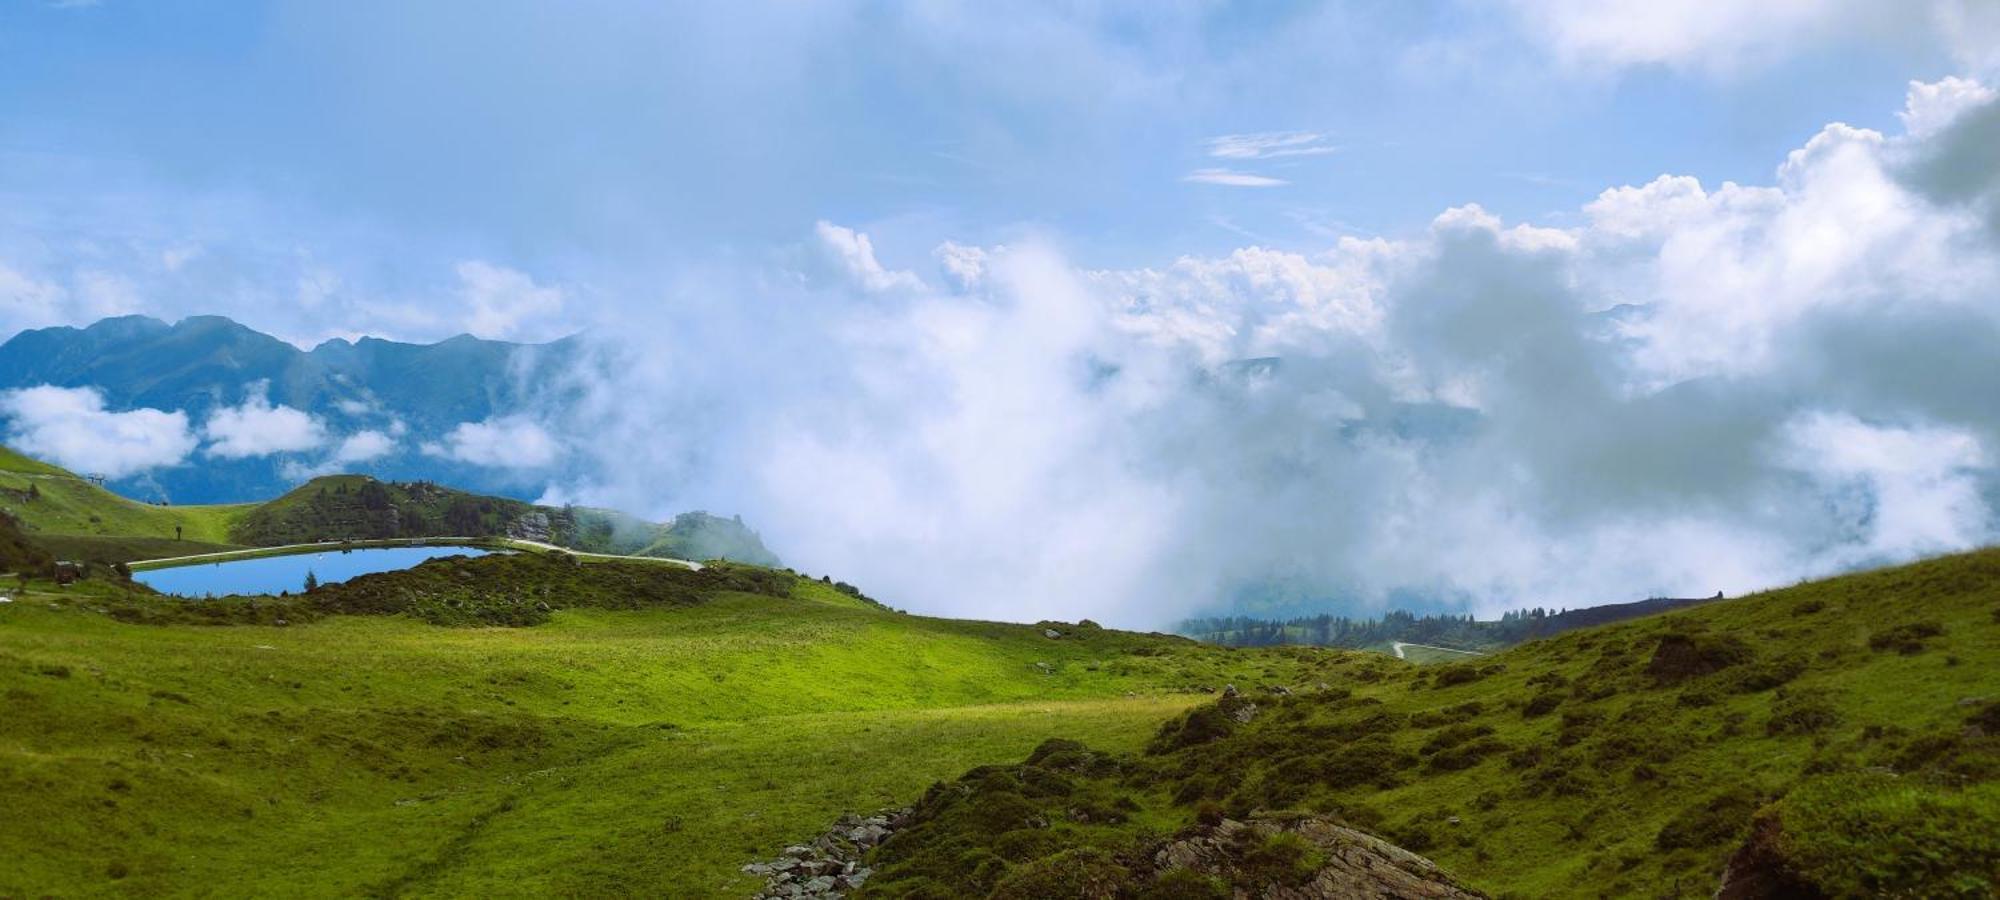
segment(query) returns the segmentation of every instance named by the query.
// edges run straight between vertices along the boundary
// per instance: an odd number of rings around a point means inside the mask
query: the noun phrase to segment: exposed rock
[[[547,514],[539,511],[525,513],[509,522],[506,528],[507,535],[512,538],[548,543],[551,539],[551,523]]]
[[[1054,629],[1044,629],[1043,633],[1046,638],[1051,639],[1058,639],[1062,637],[1062,633]]]
[[[745,873],[766,878],[765,887],[754,896],[760,900],[777,900],[781,898],[804,898],[808,900],[835,900],[860,887],[874,872],[861,864],[862,857],[909,820],[910,809],[888,810],[865,818],[851,814],[838,818],[830,830],[806,844],[787,846],[780,858],[771,862],[755,862],[741,868]]]
[[[1150,856],[1157,874],[1183,867],[1209,876],[1224,878],[1239,886],[1236,895],[1264,900],[1346,900],[1350,898],[1482,898],[1486,895],[1460,884],[1429,860],[1375,837],[1320,818],[1254,819],[1247,823],[1226,819],[1215,825],[1190,829],[1157,847]],[[1319,847],[1325,855],[1325,864],[1309,878],[1272,880],[1246,867],[1246,853],[1280,832],[1291,832]],[[1248,891],[1242,887],[1247,882],[1257,882]]]
[[[1757,819],[1746,843],[1730,857],[1715,895],[1716,900],[1818,900],[1824,896],[1821,892],[1797,880],[1790,872],[1779,849],[1782,826],[1777,816],[1766,815]]]

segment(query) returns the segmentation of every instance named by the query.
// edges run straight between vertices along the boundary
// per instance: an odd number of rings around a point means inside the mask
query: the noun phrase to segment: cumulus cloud
[[[396,442],[388,433],[375,430],[364,430],[347,436],[341,440],[335,449],[332,458],[336,463],[349,464],[371,461],[385,456],[394,451]]]
[[[321,447],[327,441],[327,429],[318,418],[295,408],[269,403],[267,382],[257,382],[247,387],[245,400],[235,407],[221,407],[212,411],[202,428],[202,435],[208,442],[204,452],[215,457],[234,459],[310,451]]]
[[[1288,180],[1254,173],[1225,168],[1204,168],[1192,171],[1182,177],[1183,182],[1232,187],[1274,187],[1289,184]]]
[[[524,470],[548,468],[560,459],[563,449],[549,431],[532,419],[518,415],[458,424],[439,441],[423,443],[420,450],[427,455],[493,468]]]
[[[1253,248],[1146,269],[1082,270],[1042,241],[938,251],[954,291],[912,290],[861,305],[837,290],[684,318],[666,303],[623,336],[602,335],[574,374],[575,402],[547,412],[552,427],[587,435],[563,496],[651,512],[706,505],[742,509],[790,563],[845,576],[893,602],[936,612],[1029,619],[1055,615],[1154,626],[1190,612],[1230,608],[1275,613],[1423,602],[1490,613],[1522,604],[1568,606],[1742,590],[1996,540],[2000,417],[1989,388],[2000,381],[2000,234],[1991,215],[2000,165],[1987,149],[2000,106],[1975,85],[1942,83],[1915,87],[1904,134],[1832,125],[1779,163],[1768,185],[1712,184],[1675,176],[1605,191],[1563,229],[1508,222],[1474,205],[1443,211],[1428,230],[1397,240],[1345,240],[1310,255]]]
[[[90,387],[69,388],[45,385],[0,393],[0,413],[8,418],[8,443],[16,449],[79,472],[120,478],[183,462],[197,444],[185,413],[146,408],[115,412],[107,409],[101,391]]]
[[[372,462],[395,452],[397,445],[394,435],[378,430],[369,429],[352,433],[340,439],[326,456],[315,462],[288,459],[280,469],[287,478],[302,479],[351,470],[359,464]]]
[[[814,228],[821,250],[835,267],[865,291],[877,292],[920,289],[923,283],[911,272],[886,269],[877,259],[871,239],[866,234],[821,220]]]

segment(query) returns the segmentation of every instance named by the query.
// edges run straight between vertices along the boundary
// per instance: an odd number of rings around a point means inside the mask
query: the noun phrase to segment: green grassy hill
[[[141,547],[167,556],[232,546],[231,530],[256,504],[161,507],[125,499],[61,468],[0,448],[0,510],[16,518],[27,533],[50,544],[61,555],[83,558],[135,558],[122,550]],[[182,540],[175,542],[177,526]]]
[[[1163,727],[1146,749],[1093,776],[1034,765],[974,771],[954,790],[934,789],[915,825],[876,850],[871,897],[981,896],[1014,873],[1061,870],[1082,859],[1135,861],[1130,869],[1103,862],[1109,877],[1145,884],[1142,848],[1158,834],[1205,819],[1301,811],[1333,816],[1432,858],[1464,881],[1502,897],[1710,897],[1728,860],[1755,833],[1746,863],[1810,896],[1992,897],[2000,884],[2000,550],[1989,550],[1702,605],[1674,614],[1570,633],[1465,663],[1418,667],[1366,653],[1331,656],[1307,677],[1326,684],[1281,695],[1250,692],[1195,709]],[[1125,812],[1076,819],[1079,808]]]
[[[614,511],[581,507],[545,507],[511,499],[474,494],[427,482],[395,483],[358,475],[322,476],[253,509],[236,520],[229,534],[238,544],[272,546],[328,540],[507,536],[537,540],[585,552],[701,560],[721,558],[774,567],[779,561],[741,521],[697,512],[683,514],[663,525]]]
[[[1175,638],[1069,625],[1053,640],[1040,627],[935,619],[884,612],[826,584],[762,569],[697,573],[639,562],[570,565],[551,555],[443,560],[294,597],[191,603],[131,593],[115,582],[89,581],[62,591],[41,584],[0,609],[0,791],[10,811],[0,842],[0,897],[109,893],[746,896],[758,885],[737,869],[821,830],[839,814],[906,802],[926,785],[980,763],[1017,757],[1051,735],[1080,735],[1098,745],[1136,751],[1160,722],[1204,696],[1193,687],[1298,680],[1324,650],[1234,651]],[[520,627],[451,627],[497,620],[525,607],[543,624]]]
[[[1477,657],[1406,647],[1406,656],[1297,647],[1235,649],[1082,625],[1013,625],[897,615],[846,585],[743,564],[703,568],[536,553],[445,559],[291,596],[183,602],[99,575],[63,589],[38,578],[0,607],[0,793],[10,814],[0,839],[0,896],[139,893],[442,895],[501,894],[743,896],[759,886],[738,868],[819,833],[841,814],[921,801],[914,823],[874,851],[869,897],[1025,896],[1078,873],[1136,896],[1214,897],[1233,885],[1151,872],[1149,848],[1183,828],[1311,814],[1375,833],[1434,859],[1464,882],[1503,897],[1709,896],[1733,854],[1742,869],[1823,895],[1993,896],[2000,813],[2000,549],[1820,582],[1569,633]],[[523,513],[443,488],[333,479],[264,507],[163,507],[127,502],[59,469],[0,453],[0,506],[20,520],[25,543],[0,531],[0,552],[38,573],[43,551],[159,554],[197,541],[281,538],[277,525],[334,525],[353,509],[490,529]],[[1274,845],[1237,848],[1260,885],[1311,868],[1311,848],[1273,838]]]

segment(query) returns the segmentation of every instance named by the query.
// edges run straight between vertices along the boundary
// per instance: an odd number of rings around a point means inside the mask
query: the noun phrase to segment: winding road
[[[327,541],[253,548],[132,561],[130,565],[135,571],[204,562],[214,562],[335,550],[382,547],[457,545],[470,546],[496,546],[540,552],[563,552],[581,559],[630,561],[673,564],[697,571],[703,569],[703,564],[694,561],[663,557],[632,556],[582,552],[543,542],[509,538],[446,537]]]
[[[1421,644],[1397,641],[1392,641],[1391,645],[1395,656],[1400,659],[1407,659],[1405,652],[1405,647],[1415,647],[1444,652],[1475,656],[1486,655],[1475,651],[1468,651]]]

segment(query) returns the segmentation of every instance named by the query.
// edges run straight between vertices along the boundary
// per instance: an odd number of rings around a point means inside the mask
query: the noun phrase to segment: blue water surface
[[[132,578],[164,593],[188,597],[264,594],[273,595],[287,591],[295,593],[303,590],[308,571],[322,584],[335,583],[366,574],[398,570],[411,567],[430,559],[451,556],[478,557],[491,552],[478,548],[450,546],[360,548],[254,558],[135,571]]]

